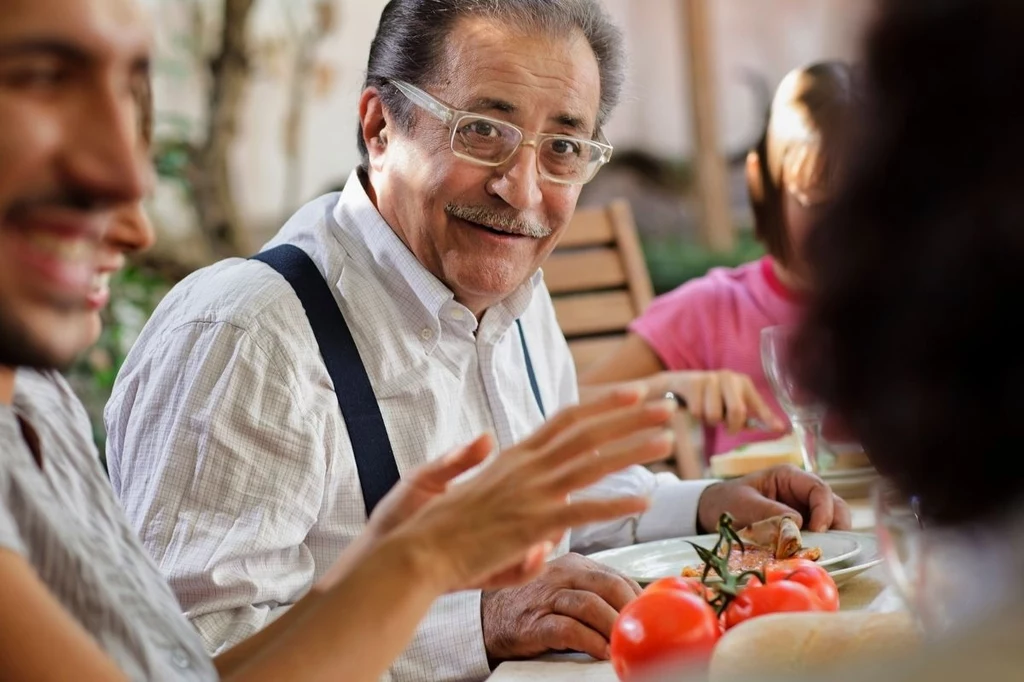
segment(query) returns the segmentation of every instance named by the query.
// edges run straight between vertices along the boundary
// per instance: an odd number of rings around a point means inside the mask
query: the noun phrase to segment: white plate
[[[882,559],[879,553],[875,536],[871,534],[863,534],[861,537],[862,551],[855,556],[832,565],[828,569],[830,574],[837,586],[841,586],[853,578],[882,563]]]
[[[717,535],[709,534],[682,538],[674,538],[607,550],[590,555],[591,559],[605,564],[639,583],[649,583],[659,578],[680,575],[684,566],[701,564],[701,560],[695,550],[687,541],[691,541],[710,549],[718,539]],[[826,533],[803,532],[802,537],[804,546],[821,548],[822,556],[818,563],[826,567],[845,561],[857,555],[861,549],[862,534],[839,531],[831,531]]]

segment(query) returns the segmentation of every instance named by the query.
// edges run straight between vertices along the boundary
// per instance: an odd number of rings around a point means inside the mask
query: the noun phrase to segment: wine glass
[[[791,346],[797,328],[788,324],[763,328],[760,337],[760,352],[764,371],[775,396],[784,411],[787,415],[799,440],[804,469],[818,473],[822,467],[819,461],[819,450],[822,437],[822,427],[826,410],[825,405],[814,396],[800,387],[796,379],[793,369]]]
[[[891,481],[882,478],[871,491],[878,545],[891,585],[916,620],[924,633],[931,637],[950,633],[953,628],[966,627],[999,607],[1008,597],[1006,586],[1015,587],[1019,581],[1014,563],[1005,557],[1006,537],[980,528],[947,529],[930,527],[919,497],[903,491]]]
[[[891,585],[906,607],[917,617],[919,625],[923,627],[927,618],[922,611],[923,601],[921,594],[925,588],[923,567],[924,545],[923,522],[916,499],[903,493],[897,486],[883,478],[873,487],[871,497],[879,550]]]

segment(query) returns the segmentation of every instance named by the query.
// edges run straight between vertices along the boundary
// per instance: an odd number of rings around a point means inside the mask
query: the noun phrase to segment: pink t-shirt
[[[760,393],[783,423],[788,425],[788,419],[775,399],[762,368],[760,356],[760,332],[764,327],[796,323],[802,310],[799,295],[786,287],[776,275],[769,256],[734,268],[714,268],[704,276],[687,282],[676,289],[655,299],[644,314],[631,324],[631,330],[646,340],[668,370],[731,370],[749,375]],[[705,428],[705,458],[747,443],[778,438],[779,433],[744,430],[732,436],[724,427]]]

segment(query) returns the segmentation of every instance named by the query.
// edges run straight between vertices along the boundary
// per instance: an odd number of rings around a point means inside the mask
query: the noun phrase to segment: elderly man
[[[539,1],[393,0],[385,8],[371,49],[365,88],[359,102],[359,144],[364,161],[340,193],[319,198],[298,211],[256,260],[231,259],[196,273],[170,292],[144,331],[121,372],[107,414],[110,471],[115,492],[211,651],[220,650],[270,623],[301,597],[362,528],[368,511],[400,474],[484,430],[492,430],[502,448],[528,437],[551,412],[578,400],[575,371],[539,269],[569,223],[583,182],[589,181],[612,152],[600,130],[618,98],[623,66],[620,36],[596,0]],[[483,679],[492,662],[570,648],[603,657],[616,611],[637,593],[638,586],[578,555],[564,555],[537,580],[518,589],[457,593],[439,602],[391,673],[394,679]],[[650,511],[621,522],[588,527],[570,537],[574,550],[633,543],[710,528],[726,508],[744,522],[796,507],[815,530],[849,524],[848,511],[817,478],[786,468],[729,484],[682,481],[637,467],[604,480],[587,494],[641,493],[651,497]]]

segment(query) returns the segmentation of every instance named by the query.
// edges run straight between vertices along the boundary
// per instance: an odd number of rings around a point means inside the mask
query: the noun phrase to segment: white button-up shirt
[[[196,272],[177,285],[162,301],[126,360],[107,408],[108,460],[113,488],[146,548],[151,552],[211,652],[217,652],[253,634],[302,597],[365,525],[365,512],[352,449],[332,385],[301,304],[287,282],[264,263],[233,258]],[[515,320],[521,318],[543,403],[549,413],[578,401],[574,365],[540,272],[477,320],[414,256],[381,218],[354,172],[342,193],[323,196],[300,209],[267,246],[290,242],[306,250],[324,276],[347,322],[372,383],[401,474],[490,429],[504,449],[534,432],[544,421],[532,391]],[[439,600],[389,674],[393,680],[472,680],[490,674],[482,637],[479,591],[454,594]],[[586,494],[645,494],[653,496],[652,508],[642,516],[585,528],[571,534],[574,548],[587,550],[694,532],[698,498],[705,485],[636,467],[604,480]]]

